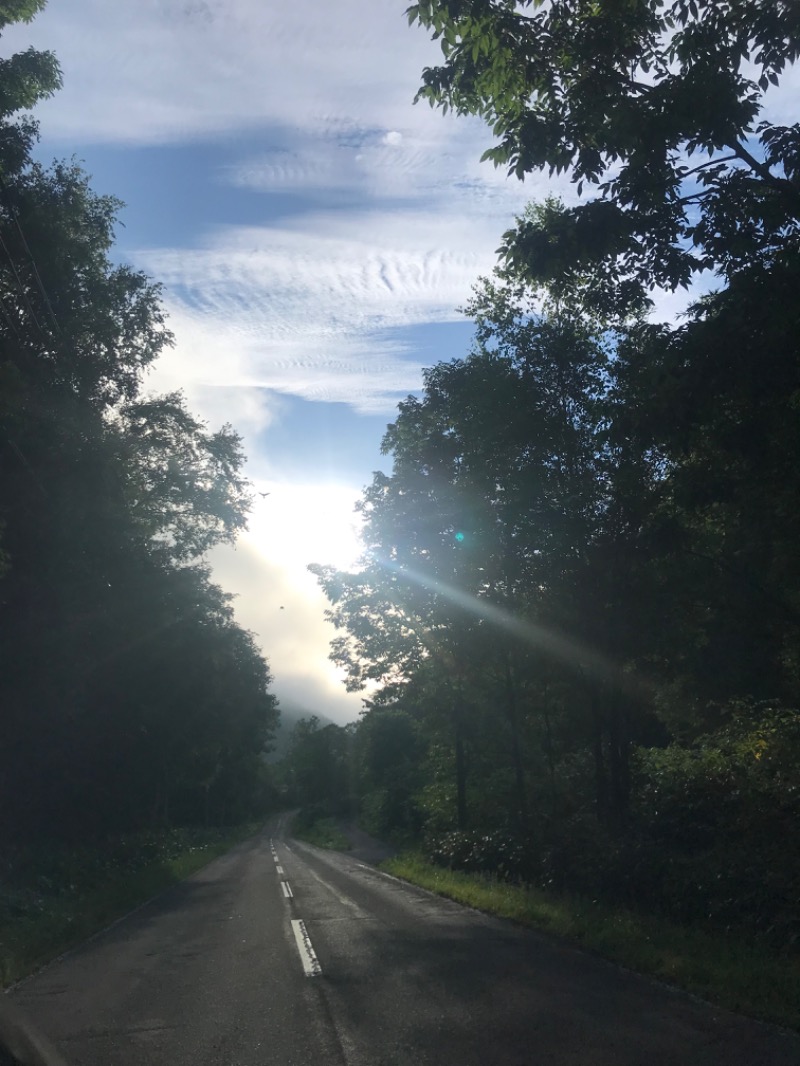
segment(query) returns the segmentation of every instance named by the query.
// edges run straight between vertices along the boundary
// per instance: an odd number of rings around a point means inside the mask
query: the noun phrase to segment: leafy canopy
[[[687,287],[700,270],[735,272],[756,256],[769,261],[797,236],[800,213],[800,127],[759,122],[765,93],[800,55],[800,6],[793,0],[518,0],[422,0],[408,9],[408,17],[440,38],[445,64],[425,70],[418,97],[444,109],[484,117],[497,140],[483,155],[521,179],[535,171],[569,175],[579,197],[592,188],[596,197],[566,208],[552,202],[505,234],[501,254],[512,269],[564,297],[576,292],[606,314],[646,307],[649,289]]]

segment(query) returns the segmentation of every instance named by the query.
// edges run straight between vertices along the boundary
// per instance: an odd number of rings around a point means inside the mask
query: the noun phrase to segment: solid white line
[[[307,865],[306,870],[325,888],[336,898],[339,903],[350,908],[363,915],[363,912],[356,902],[347,897],[340,894],[335,888],[316,873],[311,867]]]
[[[276,871],[278,875],[283,875],[284,871],[281,865],[277,865],[276,867]]]
[[[310,977],[322,975],[321,967],[313,948],[303,920],[291,920],[292,927],[305,975]]]
[[[293,893],[290,886],[288,882],[282,880],[281,884],[283,892],[285,898],[293,898]]]

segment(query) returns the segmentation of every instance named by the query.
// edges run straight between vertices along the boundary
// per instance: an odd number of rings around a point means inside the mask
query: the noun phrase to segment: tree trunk
[[[467,826],[467,797],[466,788],[467,780],[466,755],[463,731],[463,717],[459,699],[457,698],[453,715],[455,739],[455,755],[457,806],[457,824],[459,830],[465,830]]]
[[[545,727],[545,735],[546,741],[545,745],[550,783],[551,801],[551,807],[553,818],[557,813],[554,754],[553,753],[553,743],[551,723],[548,706],[549,691],[546,685],[543,696],[543,715]]]
[[[610,782],[609,825],[616,830],[621,830],[627,822],[630,794],[629,745],[626,710],[624,706],[624,697],[618,697],[608,709],[609,759]]]
[[[608,816],[608,786],[603,749],[603,732],[602,693],[595,691],[591,696],[592,736],[592,747],[595,770],[595,781],[596,813],[598,821],[602,824],[606,824]]]
[[[519,731],[517,709],[516,690],[510,652],[506,657],[506,714],[511,733],[511,751],[515,777],[515,803],[514,820],[518,826],[524,826],[527,822],[528,812],[522,746]]]

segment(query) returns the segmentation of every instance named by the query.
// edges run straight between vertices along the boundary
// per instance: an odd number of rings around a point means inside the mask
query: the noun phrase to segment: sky
[[[257,496],[248,531],[233,547],[217,548],[208,556],[216,581],[235,595],[236,619],[255,633],[271,665],[275,692],[284,705],[344,722],[358,716],[362,697],[345,691],[341,675],[327,659],[332,628],[323,618],[327,602],[306,567],[310,562],[353,565],[359,550],[354,505],[375,470],[390,468],[379,444],[400,400],[421,387],[423,367],[467,353],[473,331],[459,311],[478,278],[491,272],[501,235],[531,196],[544,194],[545,184],[514,182],[478,158],[489,142],[482,122],[443,115],[413,101],[423,67],[438,61],[439,50],[421,29],[408,27],[404,0],[299,0],[290,5],[251,0],[68,0],[52,0],[32,24],[10,27],[3,35],[4,54],[30,46],[54,50],[63,71],[64,89],[37,107],[43,158],[76,156],[92,176],[93,188],[125,201],[115,255],[161,281],[176,345],[149,376],[145,386],[155,392],[183,388],[193,409],[214,427],[230,421],[242,435]]]
[[[332,629],[323,617],[327,602],[306,568],[312,562],[348,567],[358,556],[356,501],[376,470],[390,468],[379,444],[399,400],[421,388],[422,368],[466,354],[473,330],[459,312],[477,279],[491,272],[500,238],[529,200],[571,190],[535,175],[522,184],[478,159],[491,140],[485,124],[412,104],[423,67],[439,62],[439,47],[404,18],[405,0],[295,0],[291,5],[260,0],[52,0],[32,24],[10,27],[2,37],[4,55],[31,45],[57,53],[65,88],[37,108],[44,158],[76,156],[93,177],[93,188],[124,200],[116,255],[162,282],[176,346],[149,375],[146,386],[156,392],[182,388],[193,410],[215,427],[231,422],[244,438],[248,472],[258,493],[249,529],[233,547],[216,548],[208,557],[217,582],[235,595],[236,617],[255,634],[271,665],[275,691],[285,708],[323,714],[340,723],[357,717],[362,697],[345,692],[341,676],[327,658]],[[800,81],[795,67],[773,113],[791,122]],[[674,317],[679,303],[665,301],[659,317]]]

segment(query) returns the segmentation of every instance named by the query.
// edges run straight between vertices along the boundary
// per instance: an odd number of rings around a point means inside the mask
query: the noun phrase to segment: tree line
[[[800,9],[790,2],[662,0],[600,4],[584,1],[421,0],[407,14],[442,42],[443,65],[425,70],[419,97],[435,106],[485,118],[496,140],[484,156],[519,177],[542,170],[569,176],[572,194],[532,205],[504,237],[497,271],[478,285],[467,309],[476,326],[472,351],[426,371],[422,393],[403,402],[383,441],[393,472],[376,474],[361,500],[366,551],[358,570],[315,566],[339,634],[331,652],[355,690],[371,686],[356,733],[362,802],[376,831],[424,831],[430,853],[441,861],[734,925],[742,923],[791,945],[799,933],[800,863],[785,841],[800,812],[800,658],[800,127],[762,119],[766,93],[800,57]],[[655,295],[699,283],[705,288],[678,323],[659,324],[650,313]],[[380,759],[371,740],[391,736]]]
[[[214,432],[190,412],[181,393],[150,395],[143,388],[144,373],[172,342],[158,284],[112,258],[119,201],[93,191],[81,166],[61,160],[46,168],[33,156],[39,130],[28,110],[61,85],[55,56],[31,49],[0,61],[0,663],[0,836],[79,836],[179,822],[233,822],[262,809],[269,790],[262,755],[278,716],[268,667],[253,638],[234,621],[230,596],[213,583],[203,557],[213,545],[232,540],[245,525],[250,499],[240,438],[230,425]],[[34,17],[44,0],[2,0],[0,28]]]

